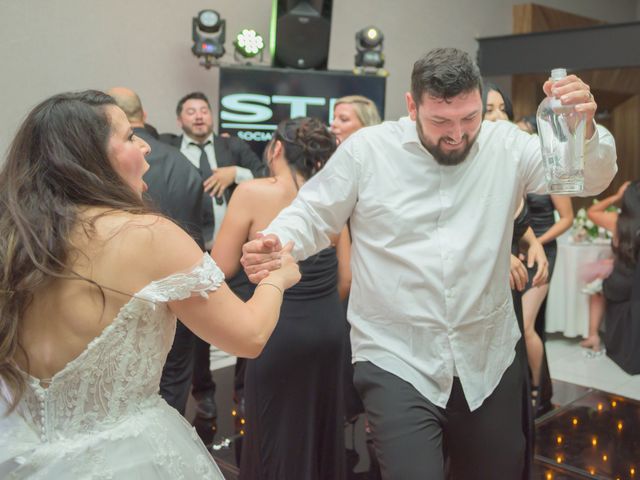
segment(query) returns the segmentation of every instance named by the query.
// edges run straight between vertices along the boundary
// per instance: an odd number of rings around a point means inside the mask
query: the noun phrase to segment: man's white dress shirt
[[[459,377],[469,406],[474,411],[491,394],[515,356],[514,348],[519,336],[508,280],[514,215],[521,199],[527,192],[546,193],[539,138],[523,132],[510,122],[483,122],[480,133],[466,160],[457,166],[440,166],[420,143],[414,122],[407,118],[359,130],[341,145],[325,167],[302,187],[295,201],[278,216],[263,233],[275,233],[283,243],[295,240],[294,256],[301,260],[330,245],[329,234],[338,234],[350,218],[352,241],[351,267],[353,275],[348,312],[354,361],[368,361],[410,383],[433,404],[445,408],[450,395],[454,375]],[[614,139],[606,129],[599,127],[585,146],[585,195],[597,194],[609,184],[616,171]]]

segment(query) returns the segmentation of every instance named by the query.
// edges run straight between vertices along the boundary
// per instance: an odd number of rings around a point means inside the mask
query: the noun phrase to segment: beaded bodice
[[[41,385],[41,381],[29,376],[27,390],[19,408],[22,415],[36,431],[44,443],[63,439],[79,433],[88,433],[108,428],[122,419],[130,417],[147,406],[159,401],[158,390],[163,366],[174,337],[176,321],[166,302],[184,299],[196,294],[206,297],[209,292],[217,289],[224,279],[224,274],[206,253],[201,263],[189,272],[172,275],[161,280],[152,282],[136,294],[122,308],[111,324],[87,346],[85,350],[51,379],[46,389]]]

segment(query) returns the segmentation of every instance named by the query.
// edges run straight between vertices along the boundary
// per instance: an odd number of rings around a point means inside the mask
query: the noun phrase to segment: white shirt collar
[[[181,149],[188,145],[193,143],[195,144],[199,144],[199,142],[194,139],[190,137],[185,133],[183,132],[181,145]],[[213,139],[214,137],[212,132],[205,140],[204,143],[211,142],[212,146],[213,144]]]

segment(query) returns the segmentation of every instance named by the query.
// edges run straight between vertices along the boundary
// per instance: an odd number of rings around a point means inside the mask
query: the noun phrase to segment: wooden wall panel
[[[636,68],[597,70],[574,72],[591,87],[598,103],[598,112],[608,112],[597,121],[612,131],[616,141],[618,160],[618,173],[609,188],[597,197],[602,198],[614,193],[625,180],[640,179],[640,66]],[[513,34],[520,34],[586,27],[607,23],[593,19],[534,4],[513,5]],[[513,75],[512,80],[512,98],[515,118],[534,113],[543,97],[542,86],[548,76],[547,72],[539,74],[527,75]],[[592,198],[573,197],[574,209],[591,206]]]
[[[617,189],[624,181],[634,179],[640,179],[640,95],[635,95],[625,102],[621,104],[613,110],[613,115],[612,125],[615,135],[618,157],[618,163],[619,171],[612,185],[611,189]]]
[[[519,34],[549,31],[585,27],[607,23],[605,22],[540,5],[532,4],[524,4],[522,5],[514,5],[512,10],[513,20],[513,34]]]
[[[535,115],[537,111],[538,106],[544,97],[542,86],[546,80],[547,76],[543,75],[512,75],[512,93],[511,97],[514,114],[514,120],[517,121],[524,116],[529,115]]]

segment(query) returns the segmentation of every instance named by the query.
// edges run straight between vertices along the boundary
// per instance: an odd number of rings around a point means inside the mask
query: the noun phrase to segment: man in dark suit
[[[214,218],[207,218],[207,212],[202,212],[205,216],[203,228],[206,247],[210,247],[219,229],[226,210],[226,206],[236,186],[241,182],[265,175],[265,167],[259,158],[243,140],[235,137],[222,137],[213,134],[213,118],[208,98],[201,92],[191,92],[179,100],[176,110],[178,124],[183,131],[182,135],[162,134],[159,139],[179,149],[200,172],[203,179],[205,192],[214,199],[212,203]]]
[[[158,141],[145,128],[145,115],[138,95],[130,89],[119,87],[107,91],[126,114],[135,135],[143,139],[152,148],[146,159],[150,166],[143,179],[148,186],[147,194],[154,206],[162,213],[173,220],[189,233],[199,246],[204,249],[201,221],[202,217],[202,198],[203,192],[202,181],[199,173],[178,150]],[[167,358],[160,383],[160,394],[168,403],[184,415],[193,375],[196,336],[178,321],[173,345]]]
[[[205,239],[205,247],[209,250],[222,223],[230,197],[237,184],[263,175],[267,172],[264,164],[245,142],[238,138],[213,135],[213,119],[209,99],[201,92],[192,92],[179,99],[176,110],[178,126],[184,131],[182,135],[161,135],[160,139],[179,149],[189,161],[200,173],[204,188],[202,228]],[[209,345],[197,338],[192,392],[197,401],[196,412],[199,417],[209,419],[218,416],[214,399],[215,387],[209,368]],[[234,288],[232,279],[229,285]]]

